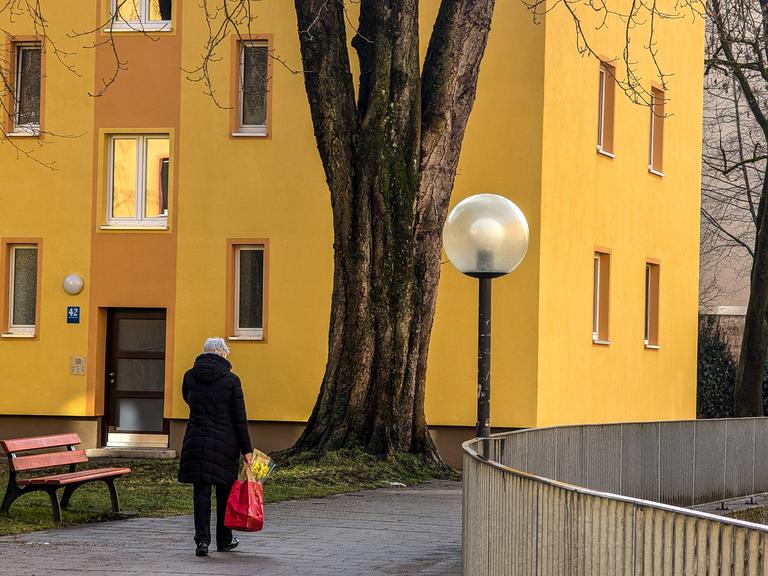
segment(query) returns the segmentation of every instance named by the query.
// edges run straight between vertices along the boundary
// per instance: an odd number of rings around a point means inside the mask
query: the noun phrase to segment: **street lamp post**
[[[492,194],[479,194],[467,198],[455,206],[447,218],[443,231],[444,246],[449,260],[458,270],[467,275],[479,279],[478,354],[478,372],[476,437],[487,438],[490,434],[490,377],[491,355],[491,280],[513,271],[520,263],[528,250],[529,236],[528,224],[522,211],[512,202],[504,197]]]

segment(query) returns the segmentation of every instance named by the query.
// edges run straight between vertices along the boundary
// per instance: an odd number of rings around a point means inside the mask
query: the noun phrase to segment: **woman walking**
[[[193,484],[193,491],[196,556],[206,556],[210,543],[211,487],[215,484],[217,505],[216,541],[218,551],[230,551],[237,547],[239,540],[223,525],[227,500],[231,487],[237,476],[240,454],[249,466],[252,458],[252,446],[248,431],[246,411],[240,379],[231,370],[232,366],[226,358],[230,351],[222,338],[209,338],[204,345],[203,353],[197,357],[193,367],[184,374],[182,389],[183,398],[191,409],[182,448],[178,481]]]

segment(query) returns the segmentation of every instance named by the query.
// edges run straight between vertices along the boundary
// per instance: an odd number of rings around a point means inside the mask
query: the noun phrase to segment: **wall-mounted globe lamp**
[[[70,274],[64,278],[63,284],[63,288],[66,293],[72,295],[77,295],[82,291],[84,286],[84,282],[82,277],[76,274]]]
[[[491,293],[491,280],[513,271],[523,259],[527,251],[529,242],[529,229],[525,216],[515,204],[506,198],[493,194],[479,194],[467,198],[456,205],[447,218],[443,231],[443,240],[446,253],[452,264],[464,274],[479,279],[478,367],[478,397],[476,437],[489,437],[490,431]]]

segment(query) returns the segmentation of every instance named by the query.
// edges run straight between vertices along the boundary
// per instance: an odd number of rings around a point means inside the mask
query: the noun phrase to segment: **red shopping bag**
[[[254,481],[251,473],[247,466],[244,466],[239,479],[234,482],[227,501],[224,524],[228,528],[239,531],[254,532],[263,529],[263,492],[261,483]]]

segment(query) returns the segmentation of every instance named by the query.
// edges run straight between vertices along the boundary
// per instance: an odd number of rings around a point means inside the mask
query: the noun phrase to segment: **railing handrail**
[[[582,495],[593,496],[649,508],[670,512],[704,520],[714,521],[723,524],[760,531],[768,534],[768,526],[682,507],[606,492],[595,490],[537,475],[510,467],[480,455],[471,445],[486,442],[485,438],[474,438],[463,443],[462,448],[467,455],[482,464],[487,465],[516,476]],[[565,425],[528,429],[492,434],[489,439],[500,439],[522,433],[563,428],[582,427],[577,425]],[[659,422],[648,422],[584,425],[583,427],[629,424],[658,424]],[[694,420],[664,421],[661,423],[697,422]]]

